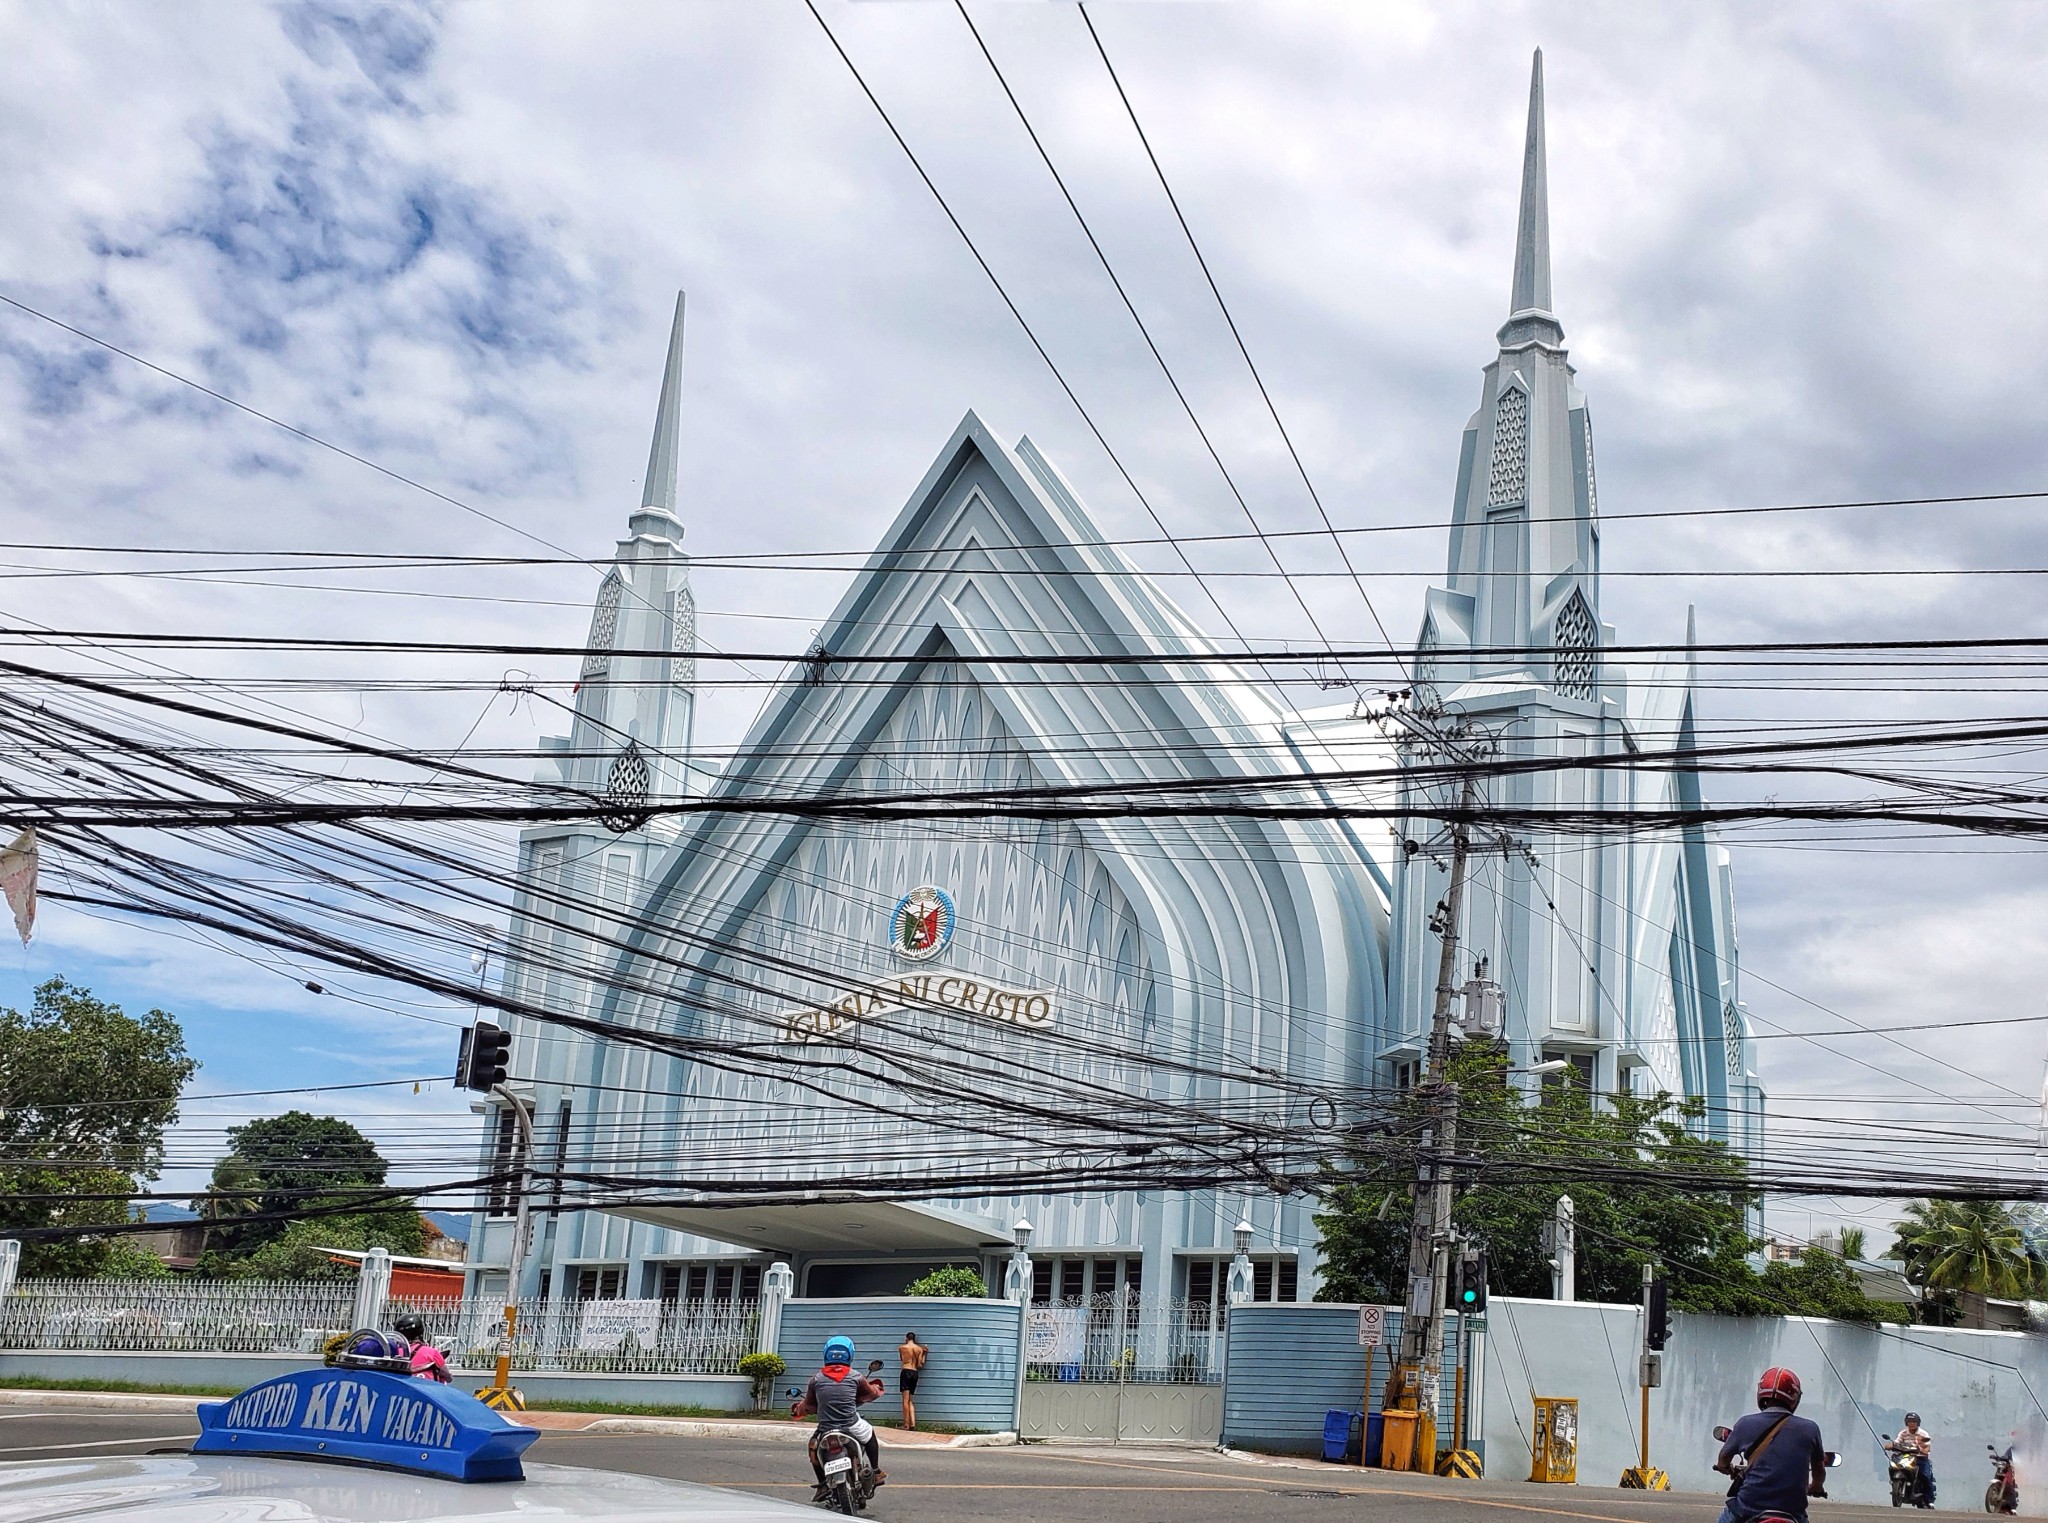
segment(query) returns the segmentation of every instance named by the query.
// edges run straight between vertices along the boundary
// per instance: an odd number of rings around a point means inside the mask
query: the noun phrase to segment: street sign
[[[1385,1334],[1385,1307],[1377,1305],[1366,1305],[1359,1308],[1357,1334],[1360,1347],[1375,1348],[1383,1345]]]

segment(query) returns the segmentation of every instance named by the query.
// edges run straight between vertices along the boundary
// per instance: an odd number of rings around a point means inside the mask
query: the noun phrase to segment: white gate
[[[1142,1302],[1125,1287],[1117,1292],[1074,1301],[1035,1303],[1026,1309],[1026,1376],[1019,1422],[1023,1438],[1073,1442],[1215,1444],[1221,1436],[1224,1310],[1204,1302]]]

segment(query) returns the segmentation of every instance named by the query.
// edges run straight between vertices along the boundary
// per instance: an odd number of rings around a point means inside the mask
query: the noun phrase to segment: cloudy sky
[[[1149,533],[1145,515],[1019,332],[802,3],[563,5],[11,5],[0,10],[0,291],[478,508],[471,514],[226,408],[12,308],[0,308],[0,529],[11,543],[604,556],[637,498],[673,294],[690,292],[681,507],[696,554],[869,546],[968,407],[1054,456],[1112,536]],[[1353,527],[1442,521],[1459,437],[1506,306],[1529,51],[1546,51],[1556,302],[1599,425],[1601,506],[1611,513],[2047,489],[2048,14],[2035,5],[1580,4],[1105,4],[1091,11],[1336,523]],[[1193,535],[1243,524],[950,4],[830,4],[824,13],[1169,524]],[[1748,997],[1761,1033],[2040,1013],[2048,905],[2037,857],[1976,842],[1736,842]],[[1693,603],[1707,640],[1833,639],[2038,633],[2039,578],[1760,576],[1759,572],[2048,566],[2034,502],[1609,524],[1604,614],[1626,640],[1675,640]],[[1315,522],[1071,4],[977,4],[975,18],[1268,529]],[[178,577],[30,575],[143,562],[8,550],[0,612],[54,627],[581,641],[596,574],[576,568]],[[210,947],[49,909],[35,945],[0,959],[0,1001],[54,973],[185,1018],[208,1092],[434,1073],[450,1058],[448,1012],[351,1005]],[[1763,1077],[1791,1114],[1811,1095],[2007,1101],[2040,1089],[2041,1025],[1759,1045]],[[393,741],[523,747],[560,722],[545,705],[480,695],[302,692],[274,700]],[[729,648],[800,649],[841,580],[706,567],[696,577],[706,639]],[[2030,712],[2038,698],[1963,675],[1948,693],[1708,691],[1708,717],[1726,723]],[[1400,532],[1357,542],[1388,627],[1412,632],[1442,535]],[[445,1086],[334,1102],[396,1140],[465,1109]],[[1301,614],[1270,580],[1213,583],[1248,636],[1303,641]],[[1339,638],[1371,639],[1349,584],[1315,582],[1311,600]],[[729,745],[759,694],[709,700],[698,733]],[[492,681],[505,663],[481,658],[402,669]],[[195,653],[185,669],[248,676],[258,665]],[[390,675],[292,656],[294,674]],[[1205,570],[1257,569],[1241,549],[1214,548]],[[1985,1110],[1911,1109],[1968,1130]],[[1222,625],[1195,588],[1173,584],[1198,619]],[[191,1105],[215,1119],[270,1101]]]

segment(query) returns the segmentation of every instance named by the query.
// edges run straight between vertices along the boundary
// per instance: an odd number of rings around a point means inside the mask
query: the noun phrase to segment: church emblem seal
[[[913,889],[898,902],[891,919],[890,936],[892,948],[899,957],[912,961],[928,960],[947,948],[952,938],[955,920],[954,900],[946,890],[928,885]]]

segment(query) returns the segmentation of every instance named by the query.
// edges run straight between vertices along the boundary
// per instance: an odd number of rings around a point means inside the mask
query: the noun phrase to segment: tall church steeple
[[[691,791],[688,758],[694,720],[695,604],[682,545],[684,530],[676,510],[682,400],[685,295],[678,292],[640,502],[598,588],[576,700],[576,720],[565,768],[574,784],[618,798],[618,819],[630,819],[633,796],[678,797]]]
[[[1464,430],[1446,588],[1431,592],[1423,643],[1444,653],[1429,662],[1454,676],[1529,680],[1574,703],[1596,703],[1598,627],[1597,536],[1590,414],[1574,381],[1552,295],[1542,60],[1539,51],[1532,62],[1509,317],[1498,333],[1499,354],[1485,372],[1481,404]],[[1459,645],[1472,651],[1463,663],[1450,654]]]

